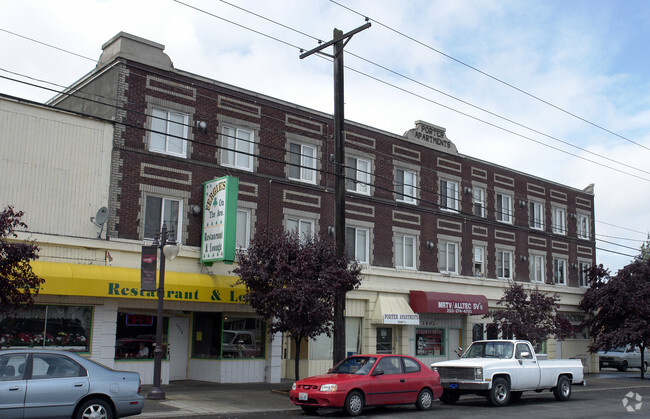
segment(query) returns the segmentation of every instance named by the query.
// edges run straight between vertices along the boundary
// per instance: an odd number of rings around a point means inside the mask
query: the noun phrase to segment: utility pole
[[[370,27],[372,23],[368,22],[364,25],[344,34],[341,30],[333,29],[333,40],[300,55],[301,59],[316,53],[320,53],[333,59],[334,67],[334,124],[335,154],[335,235],[337,255],[340,259],[344,256],[345,248],[345,156],[344,133],[344,76],[343,49],[353,35]],[[334,313],[333,354],[333,363],[336,364],[346,357],[345,314],[345,292],[340,291],[335,294]],[[332,45],[334,50],[333,55],[325,54],[321,50]]]

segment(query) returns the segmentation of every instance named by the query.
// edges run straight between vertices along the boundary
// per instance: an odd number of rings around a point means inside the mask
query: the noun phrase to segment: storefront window
[[[0,348],[21,347],[55,347],[77,352],[88,352],[89,348],[92,317],[92,308],[87,306],[50,306],[36,305],[26,310],[20,310],[14,313],[0,315]]]
[[[264,356],[264,330],[262,320],[257,318],[222,316],[222,313],[194,313],[192,345],[192,356],[196,358],[260,358]]]
[[[149,314],[118,312],[116,336],[115,357],[116,360],[144,360],[149,359],[153,360],[156,338],[156,326],[157,316]],[[162,338],[163,350],[163,359],[167,359],[168,322],[168,318],[163,318],[163,334]]]
[[[443,335],[443,329],[426,329],[418,328],[416,331],[416,356],[436,356],[445,355],[445,351]]]

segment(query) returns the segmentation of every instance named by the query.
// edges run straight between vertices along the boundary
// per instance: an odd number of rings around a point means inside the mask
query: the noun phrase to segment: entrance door
[[[376,354],[389,354],[393,353],[393,339],[392,328],[388,327],[377,327],[376,350]]]
[[[450,328],[448,331],[448,359],[455,359],[459,357],[456,354],[456,352],[461,345],[460,337],[461,329],[454,329]]]
[[[169,338],[170,380],[183,380],[187,379],[188,354],[189,340],[189,326],[190,322],[188,317],[173,317],[169,319]]]

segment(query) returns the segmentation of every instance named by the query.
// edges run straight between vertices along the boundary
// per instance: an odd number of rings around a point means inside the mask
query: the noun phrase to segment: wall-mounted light
[[[335,233],[335,228],[332,226],[328,226],[327,233],[328,231],[328,235],[333,236]]]
[[[527,258],[525,255],[521,255],[520,258],[520,259],[522,262],[526,262]]]
[[[467,186],[467,187],[464,188],[464,192],[466,195],[470,195],[472,192],[472,188]]]
[[[571,218],[575,220],[577,217],[577,215],[575,214],[571,214]]]
[[[192,214],[192,215],[196,216],[200,214],[201,212],[201,207],[198,205],[192,205],[190,209]]]
[[[207,129],[207,123],[204,121],[197,121],[196,124],[197,130],[198,128],[201,132],[205,132]]]
[[[430,250],[434,248],[434,242],[430,241],[427,241],[426,243],[426,247],[429,251]]]
[[[519,203],[520,207],[525,208],[526,206],[526,201],[522,200],[520,200]]]
[[[577,266],[579,266],[575,263],[572,263],[571,265],[572,269],[575,269],[573,270],[577,269]]]

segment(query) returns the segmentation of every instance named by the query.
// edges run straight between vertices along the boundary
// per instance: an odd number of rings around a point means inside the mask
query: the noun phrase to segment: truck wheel
[[[459,400],[460,394],[457,392],[452,391],[448,390],[443,390],[443,392],[440,398],[440,401],[446,404],[453,404]]]
[[[362,395],[357,391],[352,391],[346,397],[344,409],[348,416],[356,416],[360,415],[363,409],[364,405],[364,400]]]
[[[415,405],[417,409],[423,411],[430,410],[432,406],[433,398],[433,394],[431,390],[427,388],[421,390],[419,394]]]
[[[509,402],[511,397],[509,384],[508,381],[503,378],[498,378],[493,381],[492,387],[489,391],[486,398],[492,405],[497,407],[506,406]]]
[[[571,393],[571,384],[569,379],[565,376],[560,376],[558,380],[557,386],[553,389],[553,393],[557,401],[566,401],[570,399]]]
[[[627,371],[628,367],[628,365],[627,361],[623,361],[623,362],[622,366],[618,367],[618,371],[623,372]]]

